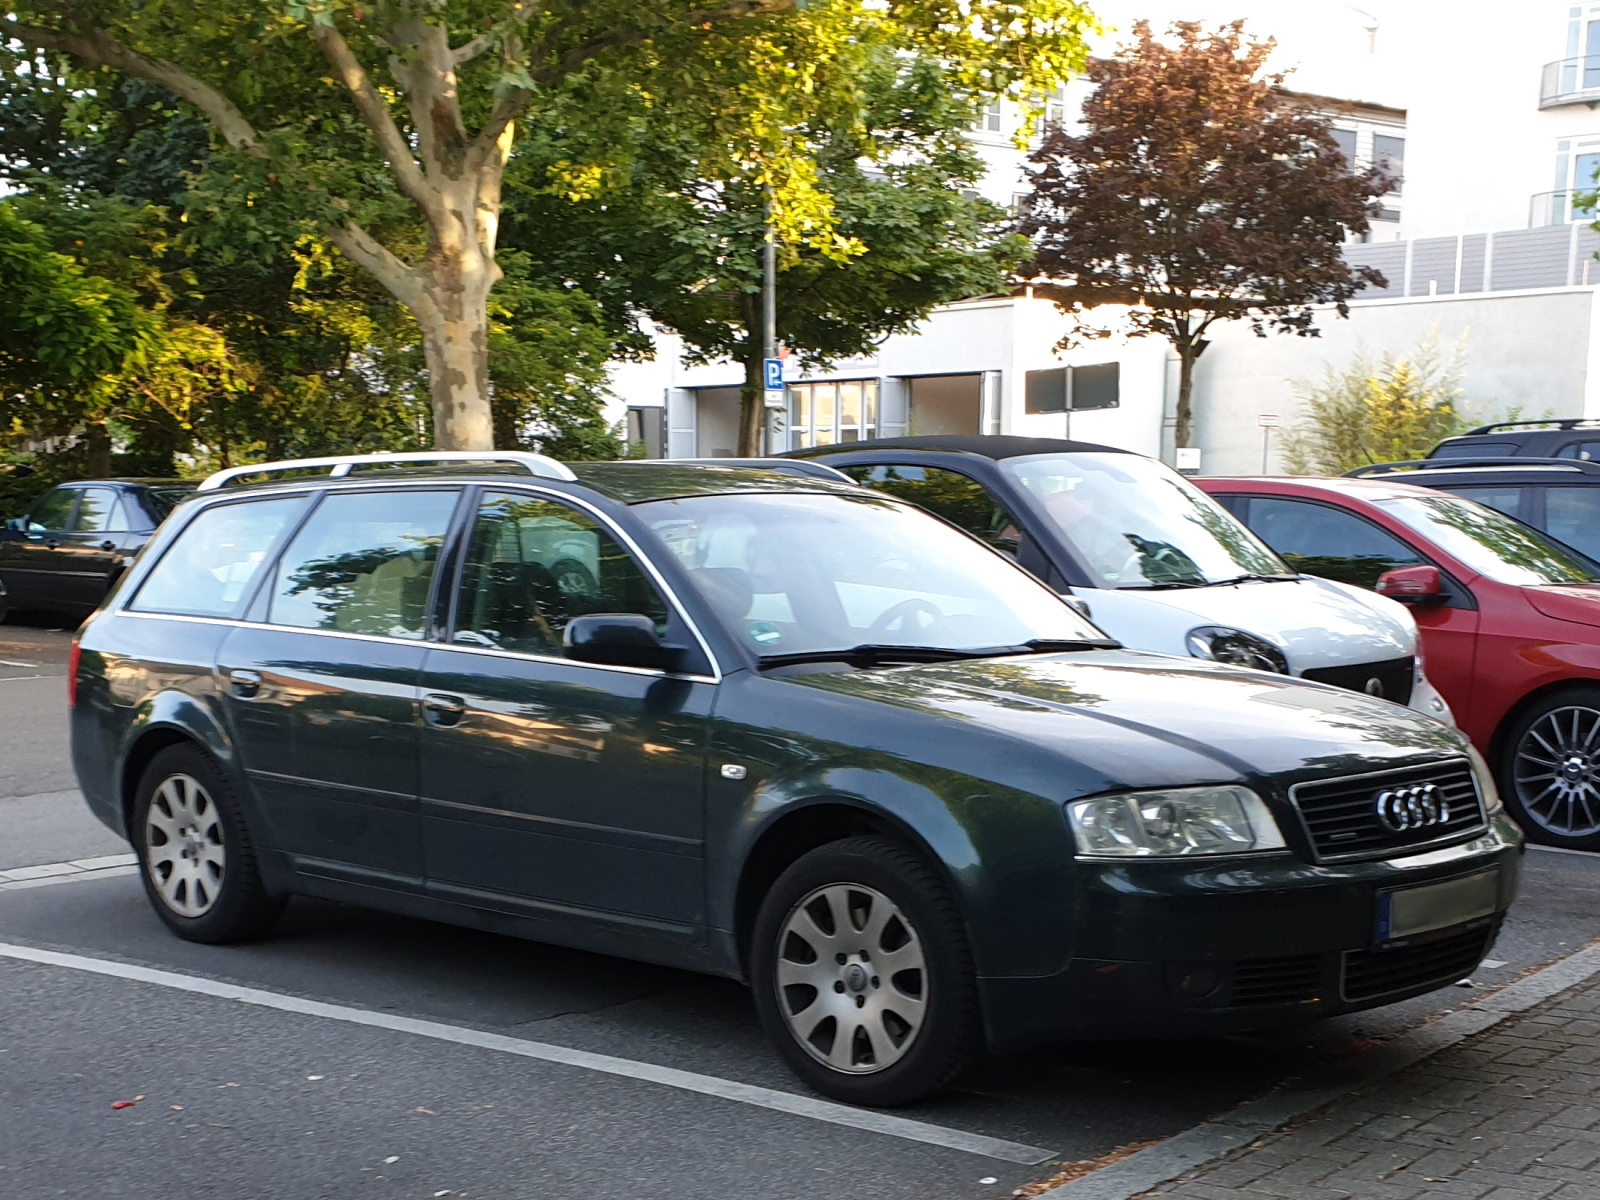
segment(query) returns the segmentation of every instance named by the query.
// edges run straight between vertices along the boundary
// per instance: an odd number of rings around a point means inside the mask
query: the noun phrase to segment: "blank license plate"
[[[1406,937],[1467,922],[1493,913],[1497,907],[1499,888],[1499,871],[1488,871],[1473,875],[1429,885],[1380,893],[1377,937],[1380,942]]]

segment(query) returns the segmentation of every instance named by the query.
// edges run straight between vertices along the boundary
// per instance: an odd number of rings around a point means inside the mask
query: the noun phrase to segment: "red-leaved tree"
[[[1175,445],[1190,444],[1193,372],[1213,323],[1244,318],[1260,337],[1271,331],[1316,337],[1315,306],[1330,305],[1347,317],[1347,301],[1367,284],[1386,285],[1378,271],[1348,264],[1340,251],[1349,236],[1365,233],[1378,199],[1396,185],[1377,169],[1355,172],[1331,137],[1329,120],[1281,89],[1282,76],[1265,70],[1274,43],[1247,37],[1240,21],[1206,32],[1197,22],[1172,25],[1173,46],[1153,38],[1147,21],[1137,23],[1134,42],[1089,67],[1096,87],[1084,104],[1080,134],[1052,126],[1031,159],[1032,192],[1019,228],[1035,245],[1021,278],[1072,316],[1106,306],[1127,306],[1121,321],[1080,323],[1061,348],[1088,338],[1159,335],[1171,343],[1181,364]]]

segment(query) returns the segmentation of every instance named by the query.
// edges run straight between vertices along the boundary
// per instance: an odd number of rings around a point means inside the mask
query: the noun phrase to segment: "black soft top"
[[[1115,447],[1063,439],[1039,438],[1008,435],[929,435],[856,442],[792,451],[782,457],[809,458],[856,452],[876,452],[880,450],[913,450],[966,453],[997,460],[1034,455],[1082,452],[1130,453]]]

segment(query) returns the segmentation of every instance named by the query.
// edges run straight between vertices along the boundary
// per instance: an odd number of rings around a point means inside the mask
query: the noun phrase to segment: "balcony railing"
[[[1556,225],[1577,221],[1593,222],[1596,218],[1595,200],[1596,192],[1593,188],[1586,190],[1566,190],[1534,194],[1530,200],[1529,228]]]
[[[1559,60],[1543,66],[1539,105],[1541,109],[1573,104],[1600,104],[1600,56],[1584,56]]]

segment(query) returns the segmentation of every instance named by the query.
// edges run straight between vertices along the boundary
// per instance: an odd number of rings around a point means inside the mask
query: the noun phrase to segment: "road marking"
[[[55,676],[40,674],[35,675],[19,676],[8,676],[0,677],[0,683],[9,682],[35,680],[50,678],[62,678],[65,676]]]
[[[637,1061],[426,1020],[398,1016],[114,961],[0,942],[0,957],[145,983],[293,1013],[408,1034],[648,1082],[824,1122],[1025,1165],[1037,1165],[1055,1157],[1053,1151],[809,1097]]]
[[[0,870],[0,890],[12,890],[57,884],[82,879],[114,877],[137,873],[136,856],[132,854],[119,854],[93,857],[58,863],[34,865]]]
[[[1525,844],[1528,850],[1564,854],[1577,855],[1593,859],[1600,860],[1600,852],[1581,850],[1571,848],[1550,846],[1529,842]]]
[[[38,668],[40,664],[26,661],[0,659],[0,666],[5,666],[29,668]]]

